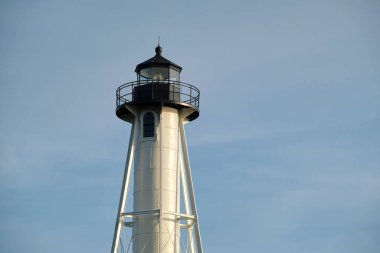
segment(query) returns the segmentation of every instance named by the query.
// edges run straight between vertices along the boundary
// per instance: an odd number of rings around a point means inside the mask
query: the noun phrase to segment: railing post
[[[190,94],[190,104],[193,105],[193,99],[192,90],[193,90],[192,86],[189,86]]]

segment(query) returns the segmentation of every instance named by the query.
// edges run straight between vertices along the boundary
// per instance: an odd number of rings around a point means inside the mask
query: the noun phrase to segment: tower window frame
[[[156,115],[155,113],[151,111],[146,111],[142,116],[142,138],[145,139],[154,139],[156,136]]]

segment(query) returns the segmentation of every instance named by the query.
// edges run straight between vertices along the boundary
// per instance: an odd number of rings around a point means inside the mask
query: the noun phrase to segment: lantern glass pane
[[[180,75],[179,71],[172,69],[170,69],[170,80],[173,81],[180,81]]]
[[[151,68],[142,69],[140,72],[140,80],[146,80],[161,81],[168,80],[169,78],[169,70],[168,68],[156,67],[149,67]]]

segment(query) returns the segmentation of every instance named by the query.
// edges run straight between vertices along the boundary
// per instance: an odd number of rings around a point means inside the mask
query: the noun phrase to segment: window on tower
[[[143,119],[143,137],[154,137],[155,135],[155,117],[153,113],[152,112],[148,112],[144,114]]]

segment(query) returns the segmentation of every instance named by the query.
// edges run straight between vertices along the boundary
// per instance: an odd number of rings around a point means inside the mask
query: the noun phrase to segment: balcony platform
[[[153,106],[166,106],[175,108],[180,110],[183,109],[188,109],[189,113],[186,119],[191,121],[199,117],[199,95],[200,97],[199,89],[190,84],[176,81],[164,80],[166,81],[155,81],[149,80],[147,81],[136,81],[127,83],[120,86],[116,91],[116,115],[121,119],[129,122],[132,120],[133,116],[132,112],[128,109],[126,105],[138,107]]]

